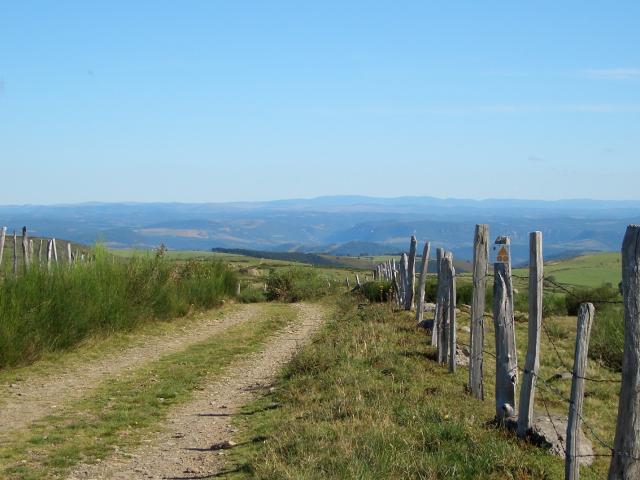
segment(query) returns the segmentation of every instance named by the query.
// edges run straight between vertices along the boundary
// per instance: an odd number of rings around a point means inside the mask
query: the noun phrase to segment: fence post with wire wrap
[[[529,283],[529,294],[528,342],[524,370],[523,380],[520,392],[520,401],[517,430],[518,438],[524,438],[532,425],[535,390],[540,360],[540,333],[542,321],[543,279],[542,233],[538,231],[530,233]]]
[[[422,322],[423,318],[424,310],[425,292],[426,282],[430,252],[430,242],[426,241],[424,247],[422,257],[422,262],[419,282],[417,295],[416,318],[416,322],[418,323]]]
[[[628,480],[640,478],[640,463],[637,459],[640,455],[640,303],[640,225],[628,225],[622,247],[622,283],[624,310],[624,350],[622,364],[622,379],[613,455],[609,471],[609,479],[617,479]]]
[[[496,252],[494,266],[493,307],[493,317],[495,333],[496,359],[496,381],[495,385],[496,419],[500,422],[505,422],[516,415],[516,402],[515,398],[517,379],[517,367],[516,344],[514,322],[513,293],[511,270],[510,239],[505,236],[501,236],[496,239],[494,247]]]
[[[486,297],[486,288],[488,272],[489,238],[489,227],[485,224],[479,224],[475,226],[474,243],[473,266],[473,295],[471,309],[470,343],[471,347],[469,363],[469,389],[473,397],[484,400],[483,371],[484,331],[484,316]]]
[[[447,289],[446,293],[447,297],[448,315],[448,339],[449,345],[448,349],[449,353],[449,372],[455,373],[456,369],[456,276],[455,269],[453,265],[453,254],[445,256],[444,263],[447,279]]]

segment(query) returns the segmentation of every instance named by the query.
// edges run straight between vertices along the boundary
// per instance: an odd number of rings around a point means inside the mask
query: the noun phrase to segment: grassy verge
[[[158,428],[172,406],[187,401],[193,391],[223,372],[228,365],[239,357],[259,350],[273,333],[292,322],[297,314],[287,305],[267,305],[263,316],[258,320],[231,328],[181,352],[169,355],[125,377],[108,380],[91,396],[66,407],[61,412],[38,421],[26,432],[12,434],[0,444],[0,477],[10,479],[32,479],[51,478],[64,475],[73,465],[105,458],[118,448],[126,448],[136,444],[146,435]]]
[[[412,315],[392,311],[387,305],[373,305],[358,309],[349,299],[338,306],[339,312],[321,331],[313,343],[304,349],[285,369],[274,393],[247,407],[247,411],[260,412],[240,418],[243,435],[230,460],[241,467],[235,478],[304,479],[351,478],[462,479],[555,479],[563,477],[563,461],[534,446],[516,440],[513,435],[493,427],[489,422],[494,417],[493,388],[494,364],[488,355],[485,360],[486,400],[482,403],[463,393],[469,370],[461,367],[454,376],[434,361],[434,350],[426,345],[428,334],[414,327]],[[612,439],[617,407],[617,386],[614,382],[588,385],[584,416],[604,439]],[[546,320],[560,357],[571,365],[576,319],[560,317]],[[547,339],[543,338],[541,377],[547,379],[562,370],[554,349]],[[593,479],[606,477],[607,459],[598,459],[592,467],[581,469],[582,478]],[[566,401],[539,389],[551,411],[567,414]],[[519,364],[523,365],[526,341],[526,323],[517,323]],[[591,361],[589,375],[616,379],[613,373]],[[553,387],[566,396],[570,388],[570,381],[557,380]],[[460,342],[468,342],[468,334],[459,330]],[[263,408],[274,402],[283,406],[276,410]],[[462,313],[460,325],[468,325],[468,318]],[[486,343],[490,351],[494,341],[490,334]],[[536,410],[543,413],[544,406],[538,402]],[[596,447],[596,453],[607,453]],[[250,441],[267,438],[264,442]]]
[[[114,258],[101,248],[97,248],[91,253],[92,261],[70,265],[63,264],[49,272],[36,266],[16,277],[8,276],[0,280],[0,368],[28,364],[47,352],[69,349],[92,335],[102,335],[121,330],[129,330],[148,319],[167,319],[186,314],[193,308],[209,308],[218,304],[223,298],[234,294],[237,281],[235,275],[219,262],[191,262],[177,266],[159,256],[134,257],[128,260]]]

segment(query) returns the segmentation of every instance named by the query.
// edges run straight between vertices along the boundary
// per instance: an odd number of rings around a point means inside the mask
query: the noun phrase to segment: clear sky
[[[340,194],[359,194],[383,196],[414,195],[475,198],[499,197],[640,199],[640,3],[636,1],[304,1],[26,1],[0,0],[0,204],[96,201],[212,201],[260,200]]]

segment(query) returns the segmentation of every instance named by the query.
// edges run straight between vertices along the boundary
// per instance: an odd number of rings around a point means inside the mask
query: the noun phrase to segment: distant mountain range
[[[163,243],[173,249],[237,248],[274,251],[293,251],[350,255],[396,253],[407,249],[410,234],[416,234],[421,242],[429,238],[435,247],[442,246],[453,251],[459,258],[469,259],[472,255],[473,228],[476,223],[489,223],[492,237],[508,234],[512,238],[514,262],[524,262],[528,257],[528,232],[535,230],[543,231],[546,258],[568,256],[586,252],[619,250],[627,223],[640,223],[640,201],[564,200],[560,201],[439,199],[431,197],[382,198],[357,196],[334,196],[311,199],[283,200],[264,202],[187,204],[179,203],[89,203],[70,205],[22,205],[0,206],[0,225],[18,229],[26,224],[34,235],[56,236],[84,243],[100,240],[114,248],[149,248]]]

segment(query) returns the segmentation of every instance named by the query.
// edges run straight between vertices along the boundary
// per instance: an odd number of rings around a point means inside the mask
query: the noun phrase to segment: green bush
[[[589,357],[597,360],[613,370],[621,372],[624,344],[624,320],[622,307],[616,306],[606,306],[603,308],[597,308],[592,330],[589,348]]]
[[[371,281],[363,284],[361,290],[363,295],[371,302],[385,302],[391,299],[392,291],[392,286],[391,282],[387,281]]]
[[[321,277],[313,267],[291,267],[286,269],[276,270],[271,270],[267,278],[266,284],[267,284],[266,298],[271,301],[275,300],[289,302],[294,302],[311,299],[318,298],[329,293],[332,289],[330,282],[325,278]]]
[[[562,316],[567,315],[567,310],[565,298],[565,294],[549,293],[545,292],[543,296],[543,316],[546,317],[555,315]]]
[[[464,304],[469,305],[472,303],[473,293],[473,285],[470,283],[460,284],[456,285],[456,289],[457,303],[459,305]]]
[[[43,352],[68,349],[91,335],[130,329],[144,320],[169,318],[185,314],[193,307],[208,308],[218,303],[226,296],[232,296],[237,282],[234,274],[217,262],[190,263],[177,267],[159,255],[132,258],[127,260],[113,257],[102,246],[93,250],[90,262],[56,266],[51,272],[34,264],[27,272],[17,277],[9,276],[0,281],[0,367],[28,363],[38,358]]]

